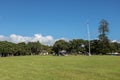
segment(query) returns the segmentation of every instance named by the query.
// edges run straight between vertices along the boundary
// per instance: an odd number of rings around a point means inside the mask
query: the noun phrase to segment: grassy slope
[[[0,58],[0,80],[120,80],[120,57],[114,56],[90,56],[92,57],[86,56],[69,56],[65,57],[47,56],[25,56],[23,57],[14,57]]]

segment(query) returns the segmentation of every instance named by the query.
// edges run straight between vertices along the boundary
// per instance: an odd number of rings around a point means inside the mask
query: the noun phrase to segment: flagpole
[[[88,55],[91,56],[91,48],[90,41],[90,37],[89,24],[87,20],[87,28],[88,38],[88,42],[89,50]]]

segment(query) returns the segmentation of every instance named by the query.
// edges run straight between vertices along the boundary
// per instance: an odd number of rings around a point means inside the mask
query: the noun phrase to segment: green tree
[[[28,55],[28,53],[27,46],[25,42],[23,42],[16,44],[16,46],[14,56],[27,55]]]
[[[116,42],[112,43],[111,43],[113,47],[112,48],[113,52],[119,52],[120,54],[120,43]]]
[[[53,46],[53,49],[56,54],[58,54],[58,52],[62,50],[66,50],[66,52],[69,48],[69,42],[68,42],[64,40],[58,40],[58,42],[57,40]]]
[[[117,47],[115,45],[116,43],[111,42],[110,45],[110,52],[113,53],[117,52]]]
[[[99,38],[101,41],[105,41],[108,37],[107,38],[107,34],[109,31],[109,26],[108,28],[109,24],[106,20],[102,19],[100,22],[100,25],[98,31],[99,29],[100,36],[99,34]]]
[[[91,40],[91,53],[95,55],[99,55],[100,53],[100,46],[101,48],[100,44],[100,40]]]
[[[14,48],[14,44],[10,42],[5,41],[1,41],[3,42],[0,42],[0,53],[2,57],[11,56],[13,54]]]
[[[107,34],[109,31],[109,26],[108,28],[109,24],[106,20],[102,19],[100,22],[100,25],[98,29],[100,34],[99,37],[100,43],[99,47],[100,45],[101,51],[100,49],[101,52],[99,53],[105,54],[110,52],[110,48],[109,50],[110,46],[110,42],[108,38]]]
[[[42,50],[42,46],[41,43],[37,42],[29,42],[27,45],[30,51],[30,54],[36,55],[40,54]]]
[[[70,41],[70,52],[73,54],[86,53],[86,47],[85,49],[86,43],[86,41],[81,39],[74,39]]]

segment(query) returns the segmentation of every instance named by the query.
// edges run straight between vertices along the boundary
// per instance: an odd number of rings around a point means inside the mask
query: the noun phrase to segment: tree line
[[[75,55],[79,54],[84,55],[88,55],[89,49],[88,40],[78,39],[74,39],[68,42],[63,40],[56,41],[54,45],[53,46],[53,51],[54,49],[55,53],[58,53],[58,51],[63,50],[67,50],[67,53],[70,54],[74,54]],[[116,52],[120,53],[120,43],[114,42],[108,41],[110,42],[104,43],[102,41],[95,39],[97,40],[92,40],[90,41],[91,45],[91,54],[94,55],[104,55],[111,54]]]
[[[42,45],[40,42],[27,42],[29,43],[22,42],[17,44],[15,43],[4,41],[0,41],[0,55],[1,57],[14,56],[19,56],[23,55],[21,56],[30,55],[44,55],[49,53],[50,54],[56,53],[54,54],[59,55],[59,51],[65,50],[68,53],[66,54],[76,55],[80,54],[81,55],[87,55],[89,51],[89,47],[88,42],[89,42],[88,40],[78,39],[74,39],[72,40],[67,41],[63,40],[59,40],[55,42],[53,46]],[[109,29],[108,25],[109,25],[107,21],[103,19],[103,20],[100,21],[100,25],[98,29],[98,30],[100,34],[99,33],[98,38],[100,39],[90,40],[91,52],[92,55],[105,55],[109,53],[112,54],[110,53],[114,53],[116,52],[120,53],[120,43],[116,42],[111,42],[108,37],[107,35],[109,31]]]
[[[46,52],[50,50],[50,47],[45,45],[43,45],[39,42],[28,42],[27,44],[24,42],[22,42],[17,44],[10,42],[5,41],[1,41],[0,44],[0,55],[1,57],[12,56],[19,56],[23,55],[21,56],[28,55],[42,55],[42,53],[48,53]]]
[[[76,55],[87,55],[89,50],[88,46],[88,42],[87,40],[79,39],[74,39],[69,41],[61,40],[56,41],[54,45],[52,46],[43,45],[39,42],[31,42],[27,43],[27,44],[23,42],[21,43],[16,44],[11,42],[3,41],[0,42],[0,55],[1,57],[14,56],[18,56],[33,55],[45,55],[42,53],[47,53],[51,54],[55,53],[59,55],[59,51],[64,50],[66,50],[67,54]],[[109,43],[103,44],[103,42],[99,40],[92,40],[90,41],[91,43],[91,54],[94,55],[106,55],[108,53],[113,53],[117,52],[120,53],[120,43],[114,42],[110,42],[109,40]]]

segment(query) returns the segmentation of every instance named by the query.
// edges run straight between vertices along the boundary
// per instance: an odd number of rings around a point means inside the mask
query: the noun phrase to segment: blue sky
[[[120,35],[119,37],[120,31],[120,0],[0,0],[0,35],[8,36],[12,34],[15,34],[25,36],[32,36],[35,34],[43,34],[41,35],[46,36],[50,35],[56,39],[60,38],[75,39],[73,38],[87,39],[87,34],[86,21],[89,20],[90,27],[91,39],[93,39],[97,37],[99,35],[98,30],[99,23],[101,19],[104,19],[108,21],[109,23],[110,32],[108,35],[111,40],[120,40]]]

